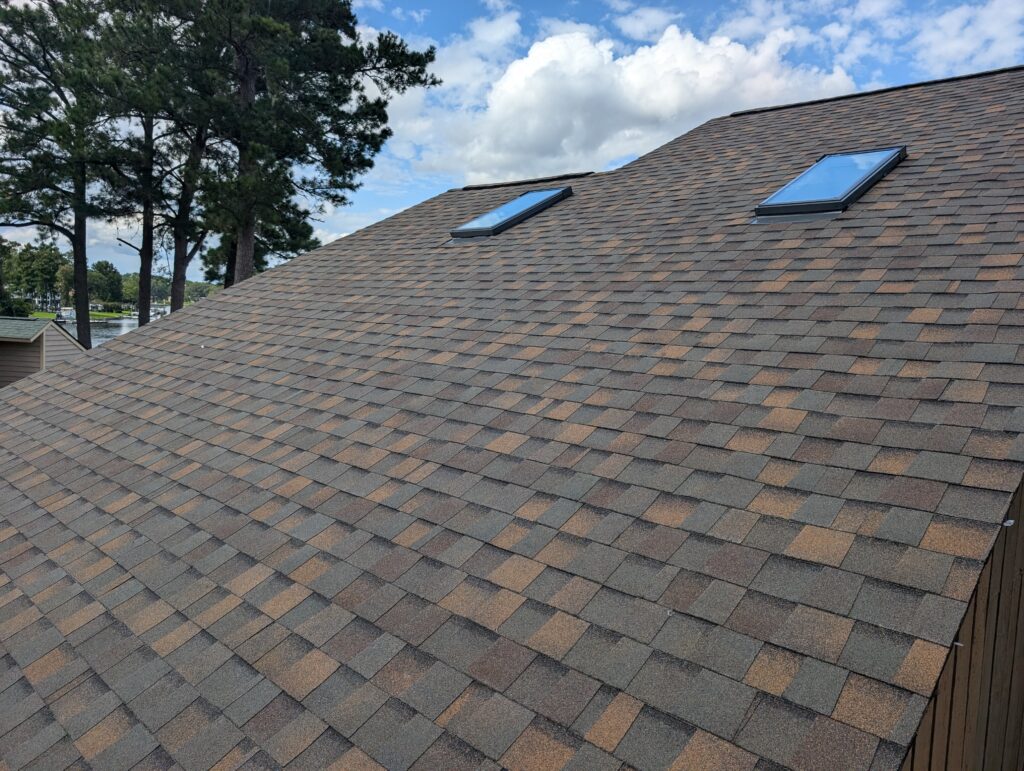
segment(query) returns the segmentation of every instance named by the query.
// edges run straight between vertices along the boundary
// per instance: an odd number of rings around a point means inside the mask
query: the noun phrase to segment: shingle
[[[507,694],[510,698],[561,725],[571,725],[596,692],[600,684],[596,681],[545,657],[538,657],[531,664],[508,689]]]
[[[612,172],[571,178],[575,195],[493,239],[449,244],[447,229],[508,200],[508,184],[453,190],[76,360],[5,387],[0,404],[0,641],[0,767],[208,767],[619,768],[897,768],[933,691],[1024,470],[1022,265],[1005,161],[994,151],[1019,129],[1021,70],[722,118]],[[806,158],[861,142],[891,142],[895,125],[912,156],[837,219],[751,223],[749,206],[796,174]],[[754,159],[738,174],[735,153]]]
[[[440,719],[446,729],[492,759],[499,759],[534,718],[534,714],[501,695],[484,690],[467,694],[450,707]]]
[[[742,722],[755,693],[751,688],[696,665],[656,651],[647,661],[630,684],[628,689],[631,694],[656,707],[679,717],[690,723],[720,735],[732,736]]]
[[[617,632],[628,635],[642,642],[649,642],[664,623],[667,614],[655,604],[603,587],[581,612],[581,616],[586,620]]]
[[[410,767],[441,733],[441,729],[408,707],[393,699],[387,702],[353,734],[353,741],[386,768],[405,769]]]
[[[622,592],[653,601],[660,597],[679,569],[658,561],[630,555],[607,580],[607,585]]]
[[[628,731],[619,743],[616,754],[632,766],[642,771],[670,767],[683,750],[686,744],[693,735],[693,730],[685,724],[669,716],[646,707],[636,718]]]
[[[563,659],[563,663],[602,681],[620,688],[625,688],[652,651],[645,646],[621,635],[592,626]]]
[[[763,642],[745,636],[723,627],[714,625],[692,617],[674,614],[668,620],[652,643],[653,647],[678,657],[690,660],[738,680],[742,679],[761,647]]]
[[[902,690],[852,673],[847,680],[832,716],[836,719],[881,738],[903,741],[903,724],[906,713],[915,709],[914,696]]]
[[[814,713],[771,696],[762,696],[758,700],[750,717],[736,737],[736,743],[747,750],[786,766],[791,765],[794,757],[813,728],[815,718]]]
[[[848,673],[840,668],[812,658],[804,658],[795,676],[783,693],[784,697],[797,704],[807,707],[820,714],[831,714],[840,695]]]

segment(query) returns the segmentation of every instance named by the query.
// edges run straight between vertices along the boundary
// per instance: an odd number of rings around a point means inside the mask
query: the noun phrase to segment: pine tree
[[[255,234],[254,249],[254,272],[261,272],[271,267],[273,261],[285,260],[318,247],[321,243],[314,235],[309,212],[291,201],[285,201],[260,221]],[[229,236],[203,254],[204,278],[209,282],[217,282],[228,288],[235,283],[235,241]]]
[[[0,225],[32,226],[66,238],[71,244],[75,276],[75,299],[78,340],[86,348],[92,346],[88,306],[87,219],[101,213],[93,200],[97,171],[106,158],[108,116],[92,82],[103,61],[99,41],[100,5],[96,0],[39,0],[25,5],[0,4],[0,208]]]
[[[128,244],[140,254],[138,307],[140,326],[148,322],[152,295],[152,269],[156,244],[164,237],[172,243],[176,292],[172,292],[172,309],[181,308],[184,295],[185,271],[206,237],[197,207],[204,166],[215,149],[209,140],[213,93],[227,86],[227,81],[215,73],[216,53],[202,48],[204,41],[188,33],[189,25],[177,13],[194,13],[204,0],[183,0],[169,3],[150,0],[105,0],[111,11],[103,40],[111,66],[101,84],[113,111],[129,123],[119,145],[121,159],[106,182],[111,207],[116,216],[134,215],[140,219],[140,243]]]
[[[417,86],[429,86],[439,82],[426,70],[434,58],[434,50],[415,51],[393,33],[383,32],[373,41],[362,40],[349,0],[275,0],[257,4],[242,0],[210,0],[202,4],[192,21],[191,34],[203,39],[202,49],[222,51],[218,69],[231,85],[219,92],[213,134],[228,141],[232,148],[233,175],[219,184],[217,197],[233,226],[224,243],[235,242],[234,281],[243,281],[255,271],[257,233],[263,220],[273,219],[275,208],[298,197],[341,205],[358,185],[358,176],[372,167],[373,158],[390,135],[386,107],[391,96]]]

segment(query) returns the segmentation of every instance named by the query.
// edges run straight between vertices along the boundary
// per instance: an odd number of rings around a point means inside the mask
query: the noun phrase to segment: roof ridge
[[[732,117],[787,109],[862,97],[921,87],[925,87],[970,79],[986,77],[1015,71],[1024,70],[1024,64],[1019,64],[1006,67],[978,72],[904,84],[822,98],[810,100],[763,107],[753,108],[733,112],[727,117]]]
[[[454,190],[478,190],[505,187],[520,186],[537,183],[558,181],[562,180],[579,178],[589,176],[596,172],[591,171],[571,173],[503,182],[477,184],[464,186]]]

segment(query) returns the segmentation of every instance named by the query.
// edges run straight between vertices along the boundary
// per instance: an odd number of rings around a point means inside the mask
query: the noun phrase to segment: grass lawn
[[[96,311],[90,311],[90,319],[94,320],[107,319],[115,319],[130,316],[130,313],[116,313]],[[56,314],[52,312],[41,312],[37,311],[30,314],[36,318],[41,318],[54,319]]]

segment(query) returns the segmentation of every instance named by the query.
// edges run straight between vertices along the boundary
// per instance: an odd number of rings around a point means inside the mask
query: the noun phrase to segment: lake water
[[[125,317],[120,319],[106,320],[94,320],[91,324],[91,331],[92,343],[94,347],[123,334],[137,328],[138,324],[138,318]],[[74,336],[76,335],[75,323],[69,322],[64,325],[65,330]]]
[[[138,318],[124,317],[117,319],[111,319],[93,320],[91,324],[91,332],[93,348],[105,342],[133,330],[138,327]],[[158,305],[153,307],[154,316],[150,317],[155,320],[168,314],[171,309],[166,305]],[[76,334],[76,325],[69,320],[64,326],[65,330],[75,337]]]
[[[94,346],[99,345],[108,340],[121,335],[138,327],[138,318],[124,318],[120,319],[91,323],[91,329],[92,341]]]

